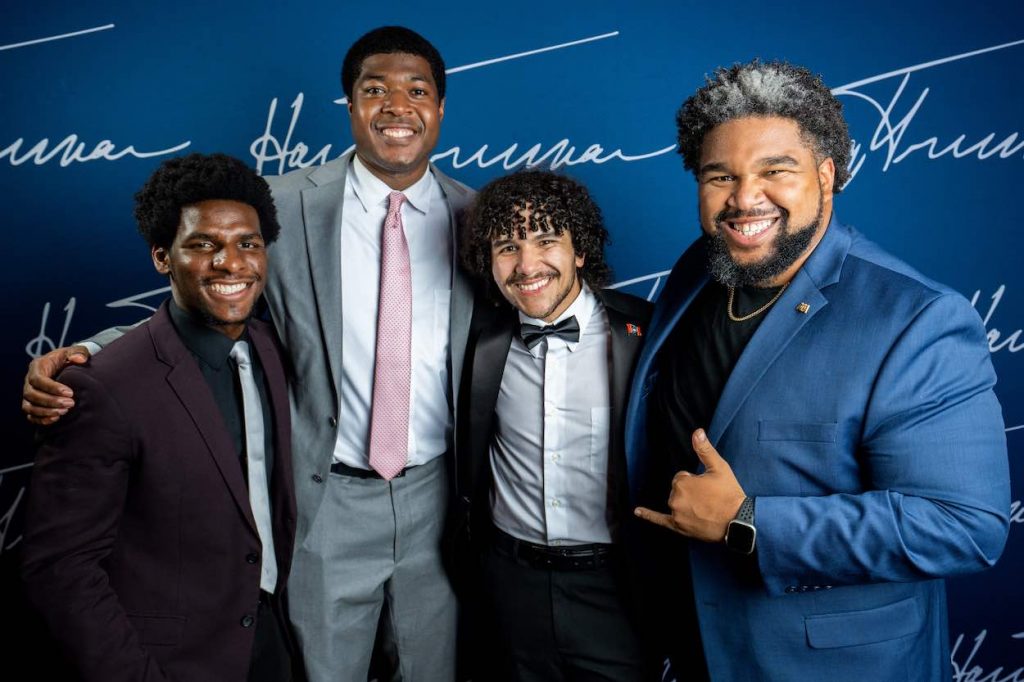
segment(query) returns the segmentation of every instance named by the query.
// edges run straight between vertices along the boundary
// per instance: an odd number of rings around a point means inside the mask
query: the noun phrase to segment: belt
[[[534,568],[541,568],[560,571],[585,570],[604,567],[612,561],[614,545],[601,543],[560,546],[556,547],[533,543],[516,538],[494,527],[492,535],[492,545],[498,552],[515,560],[522,561]]]
[[[329,472],[345,476],[363,479],[382,479],[382,476],[376,471],[372,469],[364,469],[350,466],[340,462],[333,462]],[[414,467],[406,467],[399,472],[394,478],[403,477],[407,471]]]

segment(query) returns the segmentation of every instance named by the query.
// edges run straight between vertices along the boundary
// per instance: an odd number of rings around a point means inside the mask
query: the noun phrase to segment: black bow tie
[[[568,342],[578,342],[580,337],[580,327],[574,315],[553,325],[540,326],[524,323],[520,323],[520,335],[528,349],[533,349],[545,336],[554,335]]]

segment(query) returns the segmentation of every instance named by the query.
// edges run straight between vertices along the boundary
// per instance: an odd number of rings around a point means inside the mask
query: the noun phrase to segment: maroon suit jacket
[[[29,595],[86,680],[109,681],[127,680],[245,681],[252,649],[259,590],[261,545],[249,504],[242,466],[218,407],[200,369],[172,326],[165,304],[153,317],[93,357],[86,367],[69,366],[60,379],[75,391],[76,407],[45,432],[31,480],[23,554],[23,573]],[[281,354],[270,326],[254,320],[248,330],[267,380],[275,428],[274,466],[270,483],[276,555],[280,564],[276,594],[283,594],[292,553],[296,515],[291,464],[289,406]]]

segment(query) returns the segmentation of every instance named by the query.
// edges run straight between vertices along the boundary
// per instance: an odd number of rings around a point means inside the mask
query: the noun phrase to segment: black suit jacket
[[[261,547],[239,457],[217,405],[199,367],[174,330],[165,304],[153,317],[92,358],[86,367],[69,367],[60,378],[75,391],[76,408],[45,432],[32,476],[23,553],[23,571],[29,595],[86,680],[135,680],[244,681],[249,669],[259,591]],[[248,330],[266,377],[275,428],[274,465],[270,482],[275,549],[279,565],[277,595],[284,591],[292,552],[296,516],[291,464],[289,404],[281,355],[271,327],[254,320]]]
[[[497,306],[484,300],[476,305],[463,370],[464,387],[460,392],[459,457],[455,464],[456,514],[455,524],[462,546],[486,535],[491,527],[489,500],[492,477],[489,459],[489,447],[494,426],[495,408],[510,344],[518,326],[518,317],[515,309],[505,303]],[[611,402],[609,457],[610,500],[615,500],[619,512],[628,512],[623,430],[625,412],[634,368],[643,340],[643,334],[650,316],[651,304],[643,299],[612,290],[594,292],[605,306],[609,325],[609,394]]]

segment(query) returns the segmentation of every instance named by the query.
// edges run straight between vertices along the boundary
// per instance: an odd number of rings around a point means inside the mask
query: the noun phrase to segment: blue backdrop
[[[133,3],[121,0],[70,3],[42,0],[5,8],[0,28],[0,181],[7,264],[1,271],[4,342],[0,346],[3,431],[9,444],[0,459],[0,617],[19,632],[0,639],[0,678],[21,659],[40,670],[54,660],[42,630],[24,609],[14,572],[32,456],[32,432],[18,412],[21,380],[29,357],[116,323],[135,322],[166,295],[131,218],[132,194],[164,157],[184,151],[227,151],[269,175],[335,158],[352,144],[337,71],[348,44],[372,26],[397,22],[417,29],[439,46],[450,68],[446,114],[435,160],[443,170],[475,187],[523,163],[556,165],[589,185],[603,208],[613,239],[610,256],[618,281],[640,295],[657,296],[659,277],[698,234],[694,184],[674,152],[674,111],[714,67],[756,57],[784,58],[821,73],[844,103],[856,144],[852,181],[836,203],[837,215],[926,273],[970,297],[987,327],[1007,426],[1013,484],[1013,525],[1006,553],[994,570],[950,583],[954,678],[961,680],[1024,680],[1024,591],[1017,580],[1024,555],[1022,492],[1024,484],[1023,281],[1017,200],[1024,185],[1024,3],[905,0],[832,7],[820,2],[562,2],[523,0],[513,3],[355,3],[312,0],[291,7],[236,0]]]

